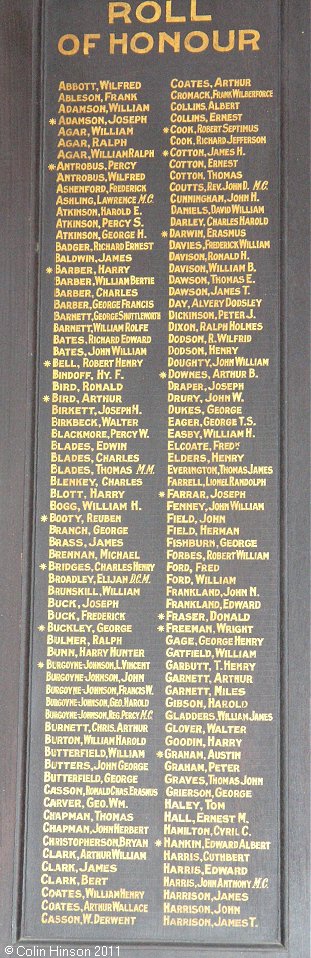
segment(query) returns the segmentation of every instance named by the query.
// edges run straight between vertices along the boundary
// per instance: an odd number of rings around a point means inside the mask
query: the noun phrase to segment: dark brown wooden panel
[[[39,582],[38,564],[46,549],[45,530],[38,524],[33,552],[36,510],[46,511],[46,492],[49,487],[49,417],[39,402],[49,385],[43,377],[38,357],[48,356],[52,304],[45,264],[53,261],[55,182],[46,168],[54,157],[53,131],[46,124],[56,111],[58,80],[141,78],[154,110],[161,90],[161,111],[152,132],[156,148],[169,107],[168,83],[178,72],[178,59],[132,56],[107,61],[107,38],[104,34],[104,69],[98,50],[91,61],[66,57],[60,61],[55,39],[62,33],[99,33],[107,5],[46,0],[43,13],[34,3],[4,0],[1,13],[2,139],[1,194],[3,232],[0,250],[1,276],[1,497],[1,736],[1,875],[0,882],[2,954],[40,958],[87,956],[108,955],[124,958],[138,952],[151,958],[178,955],[184,950],[195,958],[210,955],[236,956],[285,954],[290,958],[308,958],[309,828],[308,728],[309,644],[309,336],[309,249],[308,56],[309,24],[305,0],[279,8],[274,4],[247,12],[249,28],[256,20],[266,41],[266,55],[247,65],[258,87],[274,82],[276,101],[271,110],[261,108],[260,120],[267,123],[270,137],[269,171],[275,187],[269,208],[273,244],[265,275],[258,278],[273,320],[267,340],[273,370],[265,394],[256,398],[254,408],[266,429],[259,450],[271,448],[276,484],[270,503],[269,533],[273,559],[264,623],[271,628],[269,650],[262,660],[260,697],[274,696],[276,732],[264,740],[253,736],[250,747],[257,764],[263,763],[268,778],[262,805],[254,803],[256,824],[265,822],[275,850],[269,859],[270,892],[256,934],[227,926],[225,930],[161,929],[161,865],[155,851],[143,881],[151,899],[150,923],[133,932],[100,923],[91,930],[80,925],[41,924],[40,868],[44,711],[37,662],[37,612],[46,613],[45,585]],[[149,415],[162,483],[166,478],[165,433],[157,434],[157,425],[168,413],[156,383],[165,358],[165,342],[157,338],[148,375],[149,393],[142,383],[138,398]],[[162,158],[153,172],[155,190],[160,199],[147,226],[156,237],[169,213],[168,174]],[[138,534],[152,541],[157,555],[165,546],[165,524],[158,505],[144,493],[142,504],[148,517]],[[231,75],[211,50],[207,64],[179,55],[184,78],[218,72]],[[165,597],[165,581],[159,572],[150,603],[142,603],[140,615],[151,624]],[[160,244],[154,261],[158,279],[167,270],[167,246]],[[230,17],[235,28],[246,18],[243,0]],[[160,682],[156,698],[156,715],[162,717],[163,701]],[[164,282],[157,302],[165,313],[167,290]],[[224,2],[217,17],[227,26],[228,9]],[[234,72],[238,72],[237,54],[233,55]],[[156,654],[153,664],[156,673],[160,662]],[[159,782],[162,772],[151,767]],[[37,400],[35,382],[40,372]],[[29,696],[29,670],[33,677]]]

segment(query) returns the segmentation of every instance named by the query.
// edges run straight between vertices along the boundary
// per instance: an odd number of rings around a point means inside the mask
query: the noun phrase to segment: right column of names
[[[169,926],[203,926],[260,929],[260,913],[268,893],[273,833],[263,810],[271,802],[268,751],[275,748],[276,679],[271,666],[276,650],[276,598],[277,488],[276,484],[277,432],[269,424],[278,420],[275,293],[265,271],[276,253],[272,250],[269,118],[273,90],[256,89],[250,78],[172,80],[170,123],[165,129],[170,177],[171,214],[169,232],[167,562],[164,860],[164,925]],[[268,390],[274,401],[267,402]]]

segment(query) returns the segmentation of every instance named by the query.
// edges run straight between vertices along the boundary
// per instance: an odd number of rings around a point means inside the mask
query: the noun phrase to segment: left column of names
[[[139,81],[59,83],[57,108],[46,120],[43,179],[44,196],[55,182],[54,226],[55,250],[49,262],[42,262],[43,275],[40,314],[39,426],[37,472],[37,542],[35,554],[33,683],[44,712],[44,783],[37,779],[44,804],[41,914],[41,925],[146,926],[150,906],[146,870],[150,853],[160,844],[149,803],[158,795],[154,765],[152,628],[140,619],[139,607],[152,593],[156,562],[138,533],[147,496],[157,496],[156,466],[152,454],[152,428],[139,399],[139,384],[161,313],[155,303],[154,247],[145,213],[156,202],[151,186],[156,150],[147,144],[150,109]],[[43,256],[50,240],[43,210],[42,241]],[[46,304],[53,300],[53,316],[43,300],[46,289]]]

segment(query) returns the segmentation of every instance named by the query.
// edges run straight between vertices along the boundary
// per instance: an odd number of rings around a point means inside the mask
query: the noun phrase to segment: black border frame
[[[0,496],[1,547],[0,560],[1,615],[0,728],[0,943],[0,958],[20,942],[19,917],[21,890],[26,748],[29,611],[33,482],[33,460],[38,230],[39,135],[40,25],[42,0],[1,0],[0,23],[0,46],[2,161],[0,169],[3,225],[0,252],[1,299],[0,304],[1,325],[0,380],[1,402],[0,438],[2,485]],[[282,731],[283,743],[281,788],[286,812],[283,817],[282,866],[282,944],[262,947],[212,946],[122,945],[122,958],[177,958],[180,953],[196,958],[271,958],[277,954],[286,958],[309,958],[309,722],[309,525],[310,503],[309,469],[310,431],[310,268],[309,118],[310,114],[309,55],[310,24],[308,0],[279,0],[282,26],[281,207],[281,322],[284,333],[282,360],[282,532],[281,536],[282,616]]]

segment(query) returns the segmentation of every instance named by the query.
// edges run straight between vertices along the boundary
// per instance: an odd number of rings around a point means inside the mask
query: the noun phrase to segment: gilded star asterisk
[[[56,168],[55,164],[51,163],[48,166],[49,171],[54,171]]]
[[[39,567],[42,571],[46,570],[47,566],[45,563],[41,563]]]
[[[165,493],[164,491],[160,491],[158,494],[158,495],[160,498],[164,498],[165,497]]]
[[[156,754],[157,757],[159,758],[163,758],[163,753],[164,755],[163,751],[158,751]]]
[[[163,129],[163,133],[167,134],[169,132],[169,128],[168,127],[164,127]]]
[[[160,620],[164,620],[165,616],[164,613],[160,613],[159,612],[158,617]]]
[[[41,522],[44,523],[48,521],[48,516],[46,514],[42,514],[44,515],[41,515]]]
[[[44,361],[43,365],[47,368],[51,366],[51,361],[47,359],[47,360]]]
[[[47,274],[51,274],[53,272],[53,268],[49,266],[49,267],[46,268],[46,272]]]
[[[56,119],[53,117],[49,119],[49,123],[51,126],[55,126],[56,124]]]
[[[41,623],[38,627],[38,631],[40,632],[44,632],[45,630],[45,626],[42,624]]]
[[[47,403],[51,400],[50,399],[49,395],[45,394],[43,397],[43,401],[46,403]]]
[[[164,632],[164,625],[159,625],[157,628],[158,631],[163,632]]]
[[[161,236],[164,238],[168,237],[168,231],[164,230],[161,232]]]
[[[43,662],[39,662],[38,664],[38,668],[42,669],[44,667],[44,663]]]
[[[168,157],[169,156],[169,152],[168,150],[164,150],[162,154],[164,157]]]
[[[159,374],[159,377],[162,379],[166,379],[167,377],[167,373],[165,371],[161,371]]]
[[[158,838],[155,842],[155,846],[160,847],[162,846],[162,841],[159,839]]]

